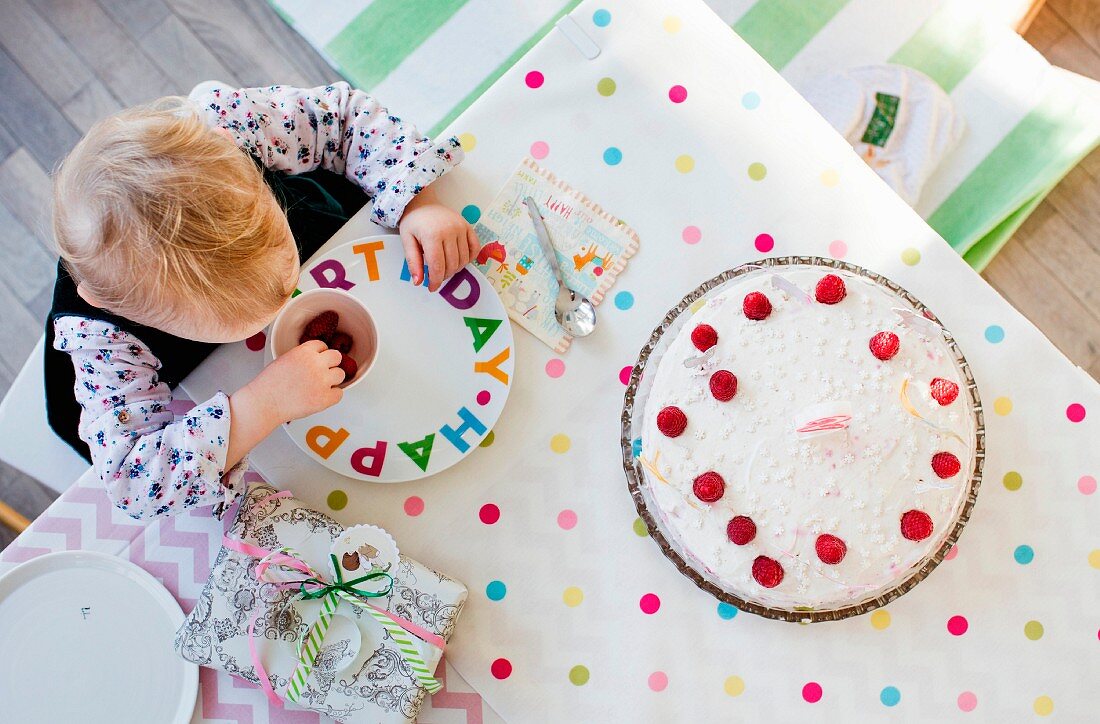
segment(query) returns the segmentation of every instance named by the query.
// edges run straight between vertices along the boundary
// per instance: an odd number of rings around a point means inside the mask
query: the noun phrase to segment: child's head
[[[217,342],[240,340],[264,328],[293,291],[299,271],[297,252],[286,218],[255,162],[236,146],[228,134],[208,127],[185,98],[169,98],[113,115],[97,123],[69,154],[55,176],[54,230],[61,257],[77,283],[81,295],[92,304],[129,319],[186,338]]]

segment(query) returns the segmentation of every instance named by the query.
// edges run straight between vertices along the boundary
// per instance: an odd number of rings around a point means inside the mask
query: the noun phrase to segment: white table
[[[266,477],[324,511],[332,489],[346,490],[349,503],[333,515],[347,524],[368,520],[390,529],[404,552],[465,581],[472,593],[447,657],[503,718],[514,721],[711,721],[719,719],[948,719],[968,711],[980,720],[1021,720],[1049,706],[1069,720],[1081,720],[1100,706],[1100,569],[1100,495],[1089,493],[1100,470],[1100,390],[978,277],[881,182],[781,79],[699,2],[605,0],[582,3],[571,15],[603,50],[587,62],[560,32],[551,33],[451,126],[473,146],[464,165],[439,185],[452,206],[485,205],[534,141],[549,144],[545,165],[635,227],[642,247],[601,308],[601,327],[564,355],[565,375],[551,379],[543,370],[552,353],[515,326],[516,379],[493,443],[445,473],[415,483],[381,486],[342,479],[306,459],[280,431],[256,448],[251,460]],[[691,288],[721,270],[761,257],[770,237],[774,254],[834,255],[881,272],[905,287],[932,308],[961,342],[987,403],[988,463],[979,502],[953,557],[882,616],[805,627],[769,621],[722,608],[673,569],[650,539],[638,536],[619,455],[620,369],[630,365],[657,320]],[[221,349],[183,385],[195,400],[245,383],[261,367],[261,355],[237,345]],[[362,213],[330,242],[336,244],[376,231]],[[482,524],[477,511],[489,501],[501,508],[499,523]],[[650,616],[639,611],[640,597],[657,593],[661,609]],[[403,502],[413,494],[424,500],[423,514],[406,516]],[[960,637],[946,630],[952,616],[965,616],[970,628]],[[599,6],[611,11],[611,24],[596,29],[590,19]],[[492,580],[506,584],[505,598],[491,601],[484,590]],[[496,659],[509,660],[512,674],[502,680],[490,673]],[[556,522],[562,510],[574,511],[578,523],[566,531]],[[1045,633],[1036,641],[1024,635],[1027,621],[1040,621]],[[622,150],[622,162],[612,167],[601,159],[611,145]],[[612,301],[620,290],[633,293],[633,305],[619,310]],[[182,521],[150,527],[150,536],[192,525]],[[597,93],[597,82],[607,76],[617,83],[612,96]],[[542,87],[528,88],[524,77],[534,69],[544,74]],[[688,89],[685,103],[669,102],[672,85]],[[1066,417],[1071,403],[1088,410],[1081,423]],[[691,173],[674,170],[680,155],[694,158]],[[550,449],[556,434],[570,439],[565,453]],[[767,166],[764,180],[749,179],[752,163]]]

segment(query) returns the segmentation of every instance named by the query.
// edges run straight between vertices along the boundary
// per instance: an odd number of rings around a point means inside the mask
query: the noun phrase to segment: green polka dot
[[[901,260],[907,265],[914,266],[920,262],[921,256],[920,252],[914,248],[906,248],[901,255]]]
[[[1026,623],[1024,627],[1024,634],[1029,640],[1036,641],[1042,637],[1044,633],[1044,629],[1041,623],[1035,620],[1031,620]]]
[[[757,181],[764,179],[766,175],[767,170],[763,163],[756,162],[749,165],[748,170],[748,175],[750,179]]]
[[[332,491],[327,498],[327,505],[333,510],[341,510],[346,507],[348,501],[348,497],[345,491],[337,489]]]
[[[1022,485],[1022,477],[1017,471],[1010,471],[1005,474],[1003,478],[1003,484],[1006,489],[1010,491],[1015,491],[1020,489]]]
[[[644,522],[641,518],[636,518],[633,524],[633,529],[634,533],[640,537],[644,537],[648,536],[648,531],[646,526]]]
[[[611,77],[604,77],[597,82],[597,90],[600,95],[605,97],[610,96],[616,91],[616,83]]]
[[[570,682],[577,686],[582,686],[588,682],[590,675],[589,670],[584,665],[576,665],[569,670],[569,678]]]
[[[492,445],[495,439],[495,435],[493,431],[489,431],[488,433],[479,444],[479,447],[486,448]]]

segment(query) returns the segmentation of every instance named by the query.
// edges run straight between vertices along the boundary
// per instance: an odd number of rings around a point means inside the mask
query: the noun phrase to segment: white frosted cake
[[[976,425],[962,370],[942,329],[885,286],[847,270],[804,264],[763,268],[736,277],[691,310],[658,362],[645,403],[640,458],[656,509],[650,511],[678,550],[723,590],[768,608],[787,610],[835,610],[875,599],[905,580],[944,544],[962,510],[975,460]]]

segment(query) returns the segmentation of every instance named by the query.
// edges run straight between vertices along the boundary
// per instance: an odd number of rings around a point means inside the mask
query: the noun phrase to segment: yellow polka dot
[[[1004,475],[1003,484],[1006,489],[1010,491],[1014,491],[1019,490],[1022,485],[1022,478],[1021,474],[1015,471],[1009,471]]]
[[[724,691],[730,696],[736,697],[742,694],[745,688],[744,680],[737,676],[728,676],[724,683]]]
[[[554,435],[551,439],[550,444],[551,450],[557,453],[565,453],[571,448],[571,440],[567,435],[559,433]]]
[[[765,165],[758,162],[751,163],[748,168],[748,174],[751,179],[757,181],[764,179],[767,172]]]
[[[494,431],[489,431],[488,433],[479,444],[479,447],[486,448],[492,445],[495,439]]]
[[[1090,566],[1096,569],[1100,570],[1100,549],[1095,549],[1089,553],[1088,560]]]
[[[890,626],[891,620],[891,616],[887,610],[883,609],[878,609],[873,612],[870,617],[870,622],[873,628],[877,630],[883,630]]]
[[[597,82],[597,90],[600,95],[605,97],[613,95],[616,89],[616,83],[611,77],[604,77]]]
[[[1041,639],[1044,633],[1044,628],[1040,622],[1035,620],[1027,622],[1024,627],[1025,636],[1030,640],[1035,641]]]
[[[342,510],[348,504],[348,497],[345,491],[341,490],[333,490],[327,497],[327,503],[330,508],[337,511]]]
[[[675,169],[681,173],[687,173],[693,170],[695,163],[693,158],[689,155],[679,155],[675,160]]]
[[[477,144],[477,139],[472,133],[463,133],[458,136],[459,142],[463,150],[468,152],[473,150]]]
[[[836,187],[839,183],[839,175],[835,169],[827,169],[821,173],[820,180],[823,185],[827,187]]]
[[[577,587],[572,586],[565,589],[563,593],[563,602],[570,607],[577,607],[583,600],[583,592]]]
[[[1041,696],[1035,699],[1033,708],[1036,714],[1040,716],[1048,716],[1054,711],[1054,701],[1048,696]]]
[[[914,248],[906,248],[901,255],[901,260],[907,265],[914,266],[920,262],[921,256],[920,252]]]
[[[1012,410],[1013,405],[1010,399],[1006,397],[1000,397],[995,399],[993,404],[995,413],[1002,416],[1008,415]]]
[[[640,537],[647,537],[648,533],[647,526],[641,518],[636,518],[632,526],[634,533]]]
[[[675,16],[668,16],[663,21],[662,26],[666,32],[673,34],[679,32],[682,27],[682,22],[680,18]]]

